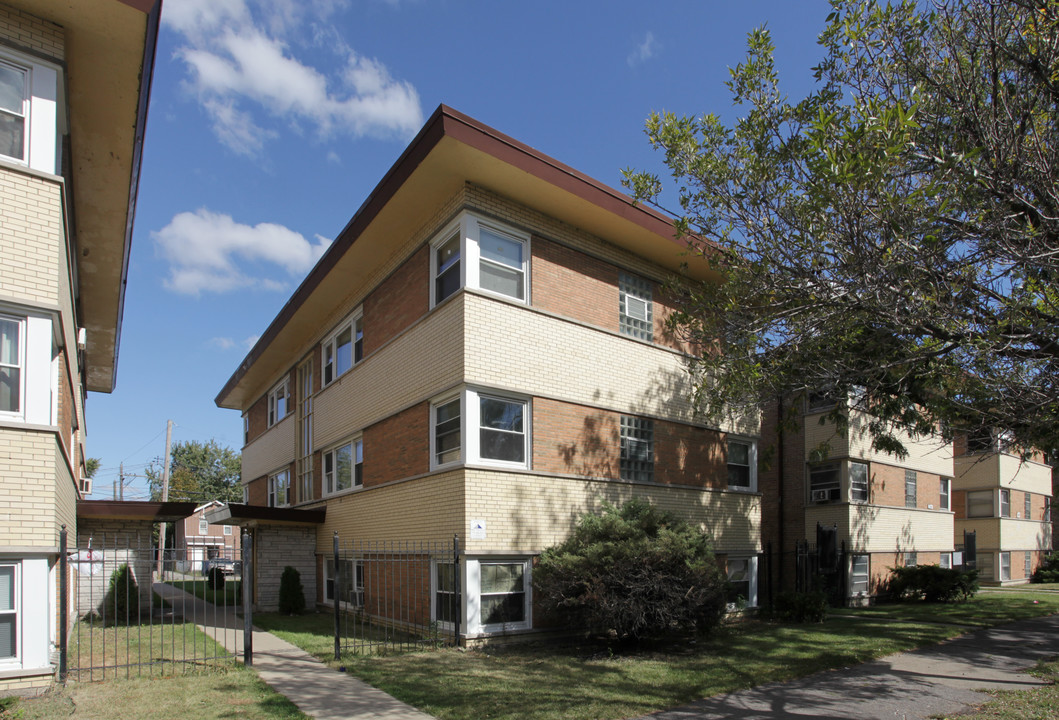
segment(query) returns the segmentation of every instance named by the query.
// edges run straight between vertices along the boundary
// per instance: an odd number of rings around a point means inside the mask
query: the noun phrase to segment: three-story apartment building
[[[333,532],[345,538],[431,540],[461,537],[462,628],[466,637],[534,629],[531,577],[533,556],[570,534],[580,514],[639,495],[708,529],[731,576],[754,605],[760,534],[760,497],[757,487],[757,420],[708,423],[694,414],[683,344],[665,326],[672,308],[664,284],[676,275],[708,279],[708,270],[675,238],[672,221],[567,166],[444,105],[437,110],[288,302],[217,397],[218,406],[239,410],[244,418],[243,479],[249,504],[327,510],[316,534],[317,578],[327,578]],[[436,567],[429,581],[435,594],[445,591],[451,569]],[[317,601],[329,602],[327,582],[317,582]]]
[[[0,695],[35,690],[51,683],[59,615],[57,564],[61,526],[75,531],[77,500],[88,489],[84,477],[85,392],[113,390],[135,202],[160,0],[6,0],[0,4]]]

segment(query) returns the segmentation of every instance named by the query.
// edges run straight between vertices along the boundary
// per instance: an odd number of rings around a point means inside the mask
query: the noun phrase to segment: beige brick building
[[[646,497],[709,530],[721,559],[752,605],[756,602],[756,558],[761,546],[756,419],[718,424],[704,421],[693,412],[683,345],[665,325],[672,308],[665,282],[683,273],[702,280],[708,273],[675,237],[671,222],[620,193],[462,114],[441,106],[372,193],[216,398],[219,406],[239,410],[244,418],[243,479],[249,504],[326,510],[316,533],[317,578],[328,579],[333,533],[356,540],[461,540],[462,628],[465,638],[534,630],[532,560],[543,548],[567,537],[580,514],[634,497]],[[329,604],[329,580],[308,589],[320,603]],[[428,581],[435,590],[451,568],[434,568]],[[486,586],[503,575],[503,588]]]
[[[61,526],[75,539],[77,501],[88,490],[84,471],[86,429],[84,406],[85,391],[110,392],[113,388],[138,175],[160,0],[7,0],[0,4],[0,694],[31,691],[49,684],[55,669],[58,628],[58,558]]]

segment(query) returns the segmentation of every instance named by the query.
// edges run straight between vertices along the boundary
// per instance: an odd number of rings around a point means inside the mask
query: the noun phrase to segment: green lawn
[[[167,583],[176,588],[180,589],[212,604],[224,607],[241,607],[241,580],[232,580],[226,581],[223,590],[209,588],[206,579],[197,580],[172,581]]]
[[[979,707],[973,713],[957,715],[953,720],[1041,720],[1059,717],[1059,683],[1059,661],[1041,663],[1032,673],[1053,684],[1028,691],[989,691],[993,699]]]
[[[964,603],[890,603],[864,608],[833,610],[832,616],[874,617],[907,620],[919,622],[951,623],[972,627],[985,627],[1021,619],[1059,612],[1059,594],[1034,592],[1025,586],[1021,591],[983,591]]]
[[[58,687],[42,697],[26,700],[12,700],[6,711],[4,702],[0,700],[0,719],[51,720],[55,718],[69,718],[73,720],[142,720],[146,717],[155,720],[311,720],[287,699],[273,691],[250,670],[236,666],[225,670],[217,670],[192,676],[182,675],[175,677],[109,681],[104,683],[71,683],[64,688]]]

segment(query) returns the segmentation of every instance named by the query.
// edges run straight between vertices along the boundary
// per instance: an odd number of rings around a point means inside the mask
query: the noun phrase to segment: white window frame
[[[476,387],[466,387],[455,393],[446,394],[431,403],[430,416],[430,451],[431,469],[445,468],[463,463],[514,469],[529,469],[532,464],[532,403],[528,396]],[[522,415],[523,461],[513,461],[482,457],[481,432],[488,429],[481,427],[481,402],[488,399],[522,405]],[[459,401],[459,429],[460,441],[458,458],[445,462],[440,462],[437,455],[437,409]]]
[[[271,428],[280,422],[291,413],[290,402],[289,377],[285,377],[270,390],[267,397],[267,413],[268,427]],[[279,415],[279,402],[281,398],[283,402],[283,414]]]
[[[321,344],[321,387],[328,387],[363,361],[363,308],[358,308],[338,325],[332,333]],[[339,371],[337,367],[338,349],[337,340],[347,329],[350,334],[350,363],[348,367]],[[328,377],[328,352],[331,352],[332,363],[331,378]]]
[[[268,507],[290,507],[290,472],[289,468],[285,468],[269,475],[268,482]],[[280,503],[280,488],[284,489],[282,496],[284,502]],[[285,483],[280,482],[281,478],[285,479]]]
[[[999,498],[998,513],[999,517],[1006,518],[1011,517],[1011,507],[1010,490],[1003,488],[999,490]]]
[[[14,618],[12,631],[14,635],[15,652],[13,656],[0,657],[0,669],[5,669],[11,667],[21,667],[23,652],[23,639],[22,626],[24,621],[21,605],[21,584],[22,580],[21,573],[21,563],[17,561],[13,562],[0,562],[0,567],[12,569],[12,609],[0,611],[0,615]]]
[[[871,588],[870,567],[870,555],[866,554],[855,554],[851,556],[850,565],[850,588],[849,592],[851,597],[864,597],[870,595]],[[863,573],[859,572],[857,566],[862,562],[863,564]]]
[[[26,344],[26,318],[5,314],[0,314],[0,320],[12,323],[16,326],[16,357],[14,363],[5,363],[0,360],[0,368],[14,369],[18,374],[18,381],[16,390],[17,396],[17,406],[15,410],[7,411],[0,409],[0,418],[11,419],[20,419],[25,416],[26,398],[27,351]]]
[[[432,402],[430,409],[430,468],[435,469],[449,467],[461,464],[466,456],[466,403],[462,392],[444,396]],[[454,402],[458,403],[459,409],[459,420],[457,424],[459,436],[459,450],[455,459],[443,461],[438,459],[437,436],[437,415],[440,408],[447,406]]]
[[[854,461],[850,461],[847,470],[849,489],[849,503],[866,504],[870,502],[870,465],[866,462]],[[859,466],[864,468],[864,498],[854,498],[854,489],[853,470],[854,466]]]
[[[638,275],[621,271],[619,275],[619,332],[624,335],[649,342],[654,341],[653,326],[654,322],[653,301],[650,281]],[[643,317],[639,317],[629,311],[630,299],[643,305]]]
[[[951,483],[951,479],[946,477],[940,477],[939,496],[939,507],[941,510],[950,511],[952,510],[951,503],[951,496],[952,490]]]
[[[338,600],[339,608],[354,609],[364,607],[365,589],[365,568],[364,563],[361,559],[340,558],[339,562],[344,564],[348,563],[353,580],[354,588],[352,594],[353,602]],[[333,605],[336,601],[336,574],[334,566],[334,557],[325,555],[323,564],[324,570],[324,601]]]
[[[489,295],[524,304],[530,304],[531,279],[530,275],[531,239],[529,235],[510,226],[491,220],[484,219],[473,213],[464,211],[430,241],[430,307],[433,308],[459,292],[462,288],[471,288]],[[437,295],[438,265],[438,250],[457,236],[459,237],[459,267],[456,271],[459,275],[459,282],[456,289],[440,300]],[[482,228],[504,239],[521,244],[522,248],[521,267],[516,269],[503,263],[497,263],[481,256],[481,234]],[[487,264],[500,265],[513,269],[521,275],[521,296],[507,294],[482,287],[481,268],[483,262]]]
[[[231,525],[223,525],[223,535],[228,536],[232,536],[233,534],[233,530]]]
[[[952,553],[948,552],[941,552],[939,562],[940,567],[947,569],[952,569]]]
[[[918,565],[918,551],[906,551],[903,555],[903,565],[906,567],[914,567]]]
[[[209,535],[209,524],[205,517],[200,517],[198,523],[198,531],[199,535]]]
[[[744,556],[733,555],[726,558],[725,576],[728,581],[732,583],[733,567],[733,562],[745,562],[747,575],[748,589],[748,597],[745,598],[745,607],[752,608],[758,606],[758,559],[756,555]],[[734,603],[727,603],[728,610],[737,609]]]
[[[999,581],[1007,581],[1011,579],[1011,555],[1010,551],[1001,551],[999,554]]]
[[[532,628],[532,561],[525,557],[484,557],[482,558],[469,558],[464,564],[464,573],[460,576],[465,578],[467,622],[467,632],[475,634],[485,634],[504,633],[521,630],[528,630]],[[498,623],[486,623],[482,616],[482,592],[481,587],[482,567],[491,565],[521,565],[523,585],[523,619],[519,621]]]
[[[727,490],[746,492],[757,492],[757,443],[755,439],[738,436],[729,435],[727,438],[728,452],[726,458],[726,463],[732,466],[730,448],[733,443],[747,446],[748,450],[748,485],[733,485],[731,479],[731,473],[728,474]],[[736,465],[736,467],[746,467],[741,465]]]
[[[358,434],[330,447],[322,453],[321,461],[323,486],[323,493],[325,497],[343,494],[361,489],[363,485],[363,434]],[[337,488],[338,452],[345,448],[349,448],[350,458],[350,487]],[[329,458],[331,467],[329,472],[328,467]],[[358,479],[358,468],[360,472]],[[360,458],[358,463],[358,453]]]
[[[0,62],[25,73],[26,81],[23,104],[24,132],[23,157],[17,158],[0,154],[0,159],[53,175],[59,174],[60,125],[66,122],[59,117],[64,108],[60,103],[60,82],[61,74],[59,66],[3,47],[0,51]]]

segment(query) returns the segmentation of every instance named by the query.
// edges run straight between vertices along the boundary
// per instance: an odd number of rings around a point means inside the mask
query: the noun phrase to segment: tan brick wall
[[[0,546],[43,547],[55,547],[58,543],[57,506],[56,485],[64,479],[58,476],[64,465],[56,465],[58,450],[54,433],[43,431],[25,431],[0,428]]]
[[[1051,493],[1051,468],[1041,463],[1032,461],[1022,461],[1017,457],[1009,455],[1001,455],[999,461],[1000,478],[1002,486],[1024,491],[1048,495]]]
[[[475,469],[467,471],[467,520],[484,520],[486,525],[486,538],[482,540],[467,539],[467,552],[502,551],[516,553],[535,553],[568,537],[582,513],[600,511],[602,501],[620,504],[634,497],[641,497],[698,525],[711,534],[717,552],[742,553],[760,551],[760,497],[755,494],[722,492],[680,487],[667,487],[575,478],[558,478],[534,474],[514,473]],[[468,531],[464,527],[461,537]]]
[[[54,674],[50,674],[11,679],[0,679],[0,697],[14,696],[23,697],[32,697],[42,694],[53,686],[55,679]]]
[[[838,526],[838,541],[846,541],[848,550],[861,553],[892,552],[951,552],[953,548],[953,516],[948,512],[865,505],[832,504],[808,507],[805,512],[804,537],[815,540],[817,523]]]
[[[363,304],[364,320],[364,356],[368,355],[409,327],[429,311],[430,271],[430,252],[428,246],[424,245],[366,297]]]
[[[3,260],[3,271],[0,275],[0,297],[53,306],[59,305],[60,261],[60,242],[64,241],[60,187],[56,182],[0,168],[0,204],[4,207],[0,217],[0,256]]]
[[[430,404],[424,402],[390,417],[365,429],[363,434],[364,444],[364,462],[363,475],[365,487],[375,486],[428,472],[430,467],[429,448],[429,432]]]
[[[64,60],[64,33],[62,27],[23,11],[0,4],[0,38],[22,48],[34,50],[59,61]]]
[[[54,443],[55,489],[55,530],[56,544],[58,540],[58,531],[64,523],[71,532],[75,531],[77,522],[76,513],[76,505],[79,495],[77,482],[58,443]]]
[[[294,414],[289,415],[245,447],[242,454],[242,472],[244,477],[253,478],[273,472],[294,460],[296,452],[296,434],[297,424]]]

